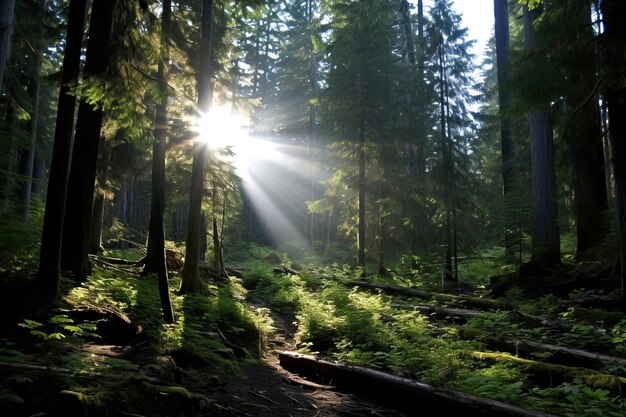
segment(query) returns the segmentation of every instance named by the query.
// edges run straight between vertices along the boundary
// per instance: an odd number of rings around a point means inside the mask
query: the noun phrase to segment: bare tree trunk
[[[93,254],[97,254],[103,252],[102,237],[102,231],[104,216],[104,209],[106,200],[104,188],[108,178],[108,172],[110,160],[111,148],[109,141],[105,141],[102,147],[102,151],[98,163],[98,181],[100,185],[97,190],[94,198],[92,218],[90,226],[88,253]]]
[[[546,107],[533,111],[528,114],[531,142],[531,167],[533,202],[533,212],[532,261],[547,264],[560,264],[560,238],[558,224],[558,209],[556,197],[556,182],[554,166],[553,136],[551,122],[550,107]],[[530,52],[535,48],[534,32],[531,25],[541,12],[540,7],[530,10],[524,5],[524,40],[526,50]]]
[[[77,83],[80,67],[80,56],[86,8],[86,0],[71,0],[69,8],[68,24],[61,77],[61,88],[59,94],[52,158],[51,162],[42,235],[38,278],[41,286],[48,297],[54,300],[58,297],[60,280],[60,265],[67,182],[72,156],[72,135],[73,131],[76,99],[69,93],[71,84]]]
[[[13,30],[13,23],[15,0],[0,0],[0,87],[2,86],[4,70],[10,55],[11,42]]]
[[[358,193],[359,209],[358,224],[358,256],[357,265],[362,268],[362,274],[365,274],[366,259],[365,255],[366,239],[366,216],[365,202],[366,184],[365,161],[365,148],[366,144],[365,131],[365,115],[362,109],[359,131],[358,173],[359,177]]]
[[[36,146],[37,140],[37,126],[39,118],[40,84],[41,56],[41,40],[38,39],[35,44],[35,49],[28,87],[29,100],[32,108],[31,115],[27,128],[29,139],[29,148],[22,154],[21,169],[21,174],[23,178],[21,202],[21,214],[23,223],[28,224],[32,190],[32,182]]]
[[[510,73],[510,62],[509,58],[510,46],[508,0],[494,0],[495,34],[497,61],[498,94],[499,100],[501,157],[504,207],[504,237],[505,255],[508,260],[515,260],[516,238],[517,234],[515,230],[517,223],[514,218],[515,207],[511,197],[514,188],[515,176],[513,165],[514,147],[512,139],[511,120],[509,115],[511,108]]]
[[[200,291],[202,287],[199,276],[200,234],[201,210],[204,176],[204,166],[206,162],[207,143],[197,141],[193,147],[193,156],[188,225],[186,244],[185,262],[181,273],[182,279],[180,290],[181,294]],[[198,109],[201,114],[208,114],[211,103],[210,79],[211,67],[211,40],[213,0],[202,0],[202,33],[200,47],[200,65],[198,71]]]
[[[595,248],[603,242],[608,232],[608,228],[601,213],[605,212],[609,206],[605,185],[604,168],[605,164],[602,135],[601,116],[597,94],[592,94],[598,82],[597,71],[597,59],[589,59],[589,57],[597,57],[595,37],[591,13],[592,7],[591,1],[572,0],[566,5],[564,19],[573,32],[577,31],[578,35],[565,59],[571,59],[566,67],[567,78],[571,86],[566,100],[568,117],[566,128],[566,137],[569,147],[574,177],[574,201],[576,217],[577,237],[576,258],[583,258],[589,249]]]
[[[618,257],[620,266],[619,275],[621,282],[623,307],[626,311],[626,292],[625,288],[626,272],[626,120],[624,116],[626,112],[626,54],[623,49],[626,44],[626,4],[620,0],[605,0],[600,3],[605,27],[605,32],[602,45],[603,49],[603,67],[606,77],[605,97],[607,101],[609,121],[609,136],[612,153],[614,180],[614,191],[616,214],[616,229],[618,249]]]
[[[65,211],[66,223],[63,230],[63,239],[61,267],[72,272],[77,282],[83,281],[89,272],[88,251],[89,235],[92,213],[100,132],[103,119],[103,110],[82,99],[80,103],[78,112],[73,153],[81,157],[73,158],[68,181],[68,191]],[[108,65],[110,40],[112,31],[113,15],[117,0],[93,0],[89,34],[84,72],[84,78],[98,77],[103,75]]]
[[[442,276],[442,281],[454,281],[454,277],[452,273],[452,260],[451,256],[452,252],[451,229],[451,202],[449,176],[449,170],[451,165],[450,156],[450,151],[448,145],[448,121],[446,115],[446,87],[444,87],[445,79],[445,70],[442,44],[438,46],[439,61],[440,100],[440,119],[441,141],[442,167],[444,198],[444,203],[446,212],[445,219],[445,245]]]

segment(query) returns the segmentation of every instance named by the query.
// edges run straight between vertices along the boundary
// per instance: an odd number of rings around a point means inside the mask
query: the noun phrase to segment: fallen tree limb
[[[384,284],[370,282],[359,280],[349,281],[347,285],[363,287],[374,290],[379,290],[387,294],[396,295],[401,295],[409,297],[414,297],[452,302],[468,306],[472,306],[482,308],[505,309],[511,309],[512,306],[503,301],[469,296],[465,295],[455,295],[440,293],[413,288],[401,287]]]
[[[549,414],[528,410],[509,404],[460,392],[439,388],[410,379],[400,377],[365,367],[322,360],[312,356],[289,351],[279,353],[280,364],[285,368],[320,376],[333,380],[333,384],[342,385],[372,395],[378,395],[381,400],[390,401],[414,411],[418,411],[416,415],[423,415],[424,409],[432,405],[438,414],[447,415],[510,417],[547,417]]]
[[[120,373],[110,373],[96,372],[83,369],[78,369],[74,370],[67,368],[53,366],[49,366],[27,363],[20,363],[16,362],[10,363],[0,361],[0,368],[3,368],[20,371],[29,371],[51,373],[70,375],[76,377],[86,377],[91,378],[96,377],[101,378],[120,379]],[[135,373],[136,374],[127,374],[131,379],[144,382],[149,382],[155,384],[171,384],[171,382],[159,380],[159,379]]]

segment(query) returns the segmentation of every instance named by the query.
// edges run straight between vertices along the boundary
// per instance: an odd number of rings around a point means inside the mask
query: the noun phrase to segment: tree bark
[[[449,176],[449,171],[451,168],[450,150],[448,144],[449,140],[448,136],[449,126],[449,122],[446,116],[446,90],[445,69],[443,51],[443,46],[439,45],[438,49],[439,67],[440,99],[440,119],[441,141],[440,146],[442,157],[442,169],[443,181],[445,216],[445,244],[444,255],[442,265],[442,283],[455,281],[452,272],[451,211],[451,195]]]
[[[358,154],[358,174],[359,178],[358,187],[358,213],[358,253],[357,266],[362,268],[361,274],[365,274],[366,259],[365,255],[366,239],[366,220],[365,195],[366,191],[365,154],[366,140],[365,129],[365,117],[364,110],[362,110],[359,131],[359,136],[358,145],[359,149]]]
[[[619,264],[619,275],[621,282],[623,307],[626,311],[626,293],[625,289],[626,271],[626,120],[624,116],[626,112],[626,54],[623,49],[626,44],[626,3],[620,0],[605,0],[600,3],[605,27],[604,38],[602,44],[603,68],[606,79],[605,84],[605,97],[608,105],[609,125],[609,137],[613,158],[614,188],[616,215],[616,228]]]
[[[531,111],[528,116],[531,142],[531,168],[533,203],[533,210],[532,261],[549,265],[555,265],[560,264],[560,238],[558,224],[558,210],[556,196],[556,181],[554,165],[553,135],[552,131],[550,110],[549,105],[539,109]],[[541,13],[541,7],[530,10],[524,5],[524,40],[526,51],[531,52],[535,47],[535,36],[532,24]]]
[[[58,297],[60,280],[60,266],[62,239],[64,224],[65,201],[67,192],[67,181],[72,155],[72,135],[73,131],[76,99],[73,95],[69,94],[71,85],[77,83],[80,66],[80,56],[86,8],[86,0],[71,0],[69,8],[68,24],[61,77],[61,86],[59,94],[52,158],[50,168],[41,244],[38,278],[43,291],[49,298],[54,300]]]
[[[77,282],[81,282],[87,275],[89,234],[92,214],[98,152],[103,115],[103,110],[89,103],[83,98],[79,104],[73,154],[81,156],[72,159],[69,177],[65,216],[68,221],[63,229],[63,239],[61,265],[63,269],[73,272]],[[110,50],[109,46],[112,30],[113,14],[117,0],[93,0],[84,72],[84,79],[93,79],[103,75],[108,65]]]
[[[182,280],[179,292],[183,294],[202,290],[199,274],[200,228],[202,212],[201,208],[204,178],[204,168],[208,151],[206,142],[196,141],[193,146],[193,155],[188,224],[186,244],[185,262],[181,273]],[[209,113],[211,102],[210,80],[211,70],[211,51],[212,43],[211,38],[212,24],[213,0],[202,0],[202,31],[200,47],[200,63],[197,80],[198,86],[198,99],[197,106],[201,116]]]
[[[164,320],[168,323],[174,323],[174,316],[170,296],[165,244],[164,218],[165,204],[165,155],[167,128],[167,74],[165,65],[169,60],[168,42],[171,25],[171,0],[163,0],[162,5],[161,38],[161,51],[158,64],[157,77],[162,96],[155,108],[153,153],[152,160],[152,185],[149,227],[146,255],[144,259],[144,272],[156,272],[158,281],[160,298]]]
[[[0,0],[0,87],[2,87],[4,70],[10,55],[11,42],[13,31],[13,24],[15,0]]]
[[[591,13],[592,7],[590,0],[584,1],[570,1],[564,8],[564,21],[571,29],[571,33],[577,33],[576,38],[569,40],[574,43],[568,50],[565,58],[567,77],[570,86],[566,101],[567,118],[566,137],[569,147],[574,177],[574,200],[576,219],[577,239],[576,258],[580,259],[584,258],[588,250],[596,247],[603,242],[608,232],[608,228],[601,214],[608,209],[608,199],[605,185],[604,158],[601,117],[597,94],[593,93],[598,81],[597,72],[597,59],[589,59],[597,56],[594,38],[592,17]]]
[[[32,181],[37,140],[37,127],[39,119],[40,95],[40,74],[42,62],[41,58],[42,42],[40,38],[35,41],[35,51],[33,54],[27,89],[31,106],[31,112],[27,127],[29,142],[28,149],[22,152],[20,173],[23,178],[21,190],[21,216],[24,224],[28,224],[31,201],[32,187]]]
[[[494,0],[495,39],[496,45],[496,66],[497,70],[500,126],[500,137],[502,170],[504,209],[504,235],[505,257],[509,260],[515,259],[516,241],[516,235],[515,228],[517,224],[513,215],[515,211],[511,197],[514,190],[514,175],[513,165],[514,145],[513,145],[510,114],[511,108],[510,73],[510,62],[509,58],[510,46],[508,0]]]
[[[104,216],[104,210],[106,201],[104,188],[107,184],[111,152],[111,145],[109,141],[105,141],[102,147],[102,151],[98,162],[97,173],[100,186],[95,195],[93,205],[92,222],[91,220],[90,228],[88,250],[88,254],[97,254],[103,251],[102,238],[102,231]]]

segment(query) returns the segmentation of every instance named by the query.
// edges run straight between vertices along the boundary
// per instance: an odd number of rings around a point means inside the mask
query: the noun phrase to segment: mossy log
[[[626,383],[626,378],[601,372],[589,368],[575,367],[544,362],[517,356],[507,352],[474,352],[474,356],[483,360],[491,360],[497,362],[514,362],[524,367],[530,373],[529,377],[536,384],[543,387],[552,387],[575,380],[579,380],[594,389],[602,389],[607,390],[615,395],[621,395],[623,387]]]
[[[476,297],[467,295],[454,295],[436,292],[413,288],[402,287],[385,284],[369,282],[361,280],[348,281],[347,285],[352,286],[357,286],[367,288],[373,290],[379,290],[386,294],[437,300],[442,301],[449,302],[470,307],[500,309],[513,309],[512,305],[500,300]]]
[[[287,351],[279,353],[280,364],[286,369],[305,373],[309,375],[321,377],[326,380],[332,380],[333,385],[340,386],[372,396],[378,397],[379,400],[392,403],[397,407],[405,409],[412,415],[423,415],[425,408],[436,409],[438,414],[447,415],[480,416],[509,417],[547,417],[549,414],[529,410],[505,403],[456,391],[436,387],[410,379],[397,376],[369,368],[319,359],[314,356]]]
[[[488,347],[520,355],[528,356],[533,353],[542,352],[551,354],[548,361],[565,365],[592,368],[596,368],[600,366],[626,367],[626,358],[586,351],[581,349],[565,347],[557,345],[515,338],[511,338],[489,335],[488,333],[475,329],[458,328],[461,337],[468,339],[474,339],[479,337]]]

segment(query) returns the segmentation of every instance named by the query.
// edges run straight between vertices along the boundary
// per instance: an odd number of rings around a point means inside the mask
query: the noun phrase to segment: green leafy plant
[[[96,323],[84,323],[74,324],[74,320],[63,314],[54,316],[49,319],[47,328],[40,322],[30,319],[26,319],[17,325],[28,330],[31,334],[44,342],[48,342],[54,340],[60,340],[64,339],[68,342],[73,343],[83,343],[86,339],[91,337],[96,338],[101,338],[96,332]]]

